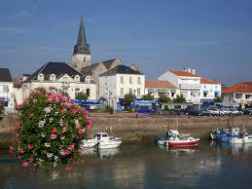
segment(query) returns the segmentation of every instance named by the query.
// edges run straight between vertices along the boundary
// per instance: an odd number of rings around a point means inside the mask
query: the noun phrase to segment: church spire
[[[73,55],[74,54],[90,54],[90,50],[88,42],[87,44],[85,29],[83,19],[83,17],[81,17],[80,22],[80,24],[78,36],[76,44],[74,47]]]

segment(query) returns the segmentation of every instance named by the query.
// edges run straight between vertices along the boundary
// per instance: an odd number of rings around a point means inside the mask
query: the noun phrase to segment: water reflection
[[[188,149],[170,150],[163,147],[159,148],[157,146],[145,145],[126,145],[119,149],[110,149],[99,151],[95,149],[89,149],[83,152],[81,157],[78,162],[67,167],[62,166],[55,169],[43,170],[24,169],[14,160],[6,156],[0,156],[0,165],[1,169],[0,176],[0,188],[22,189],[43,188],[53,189],[58,188],[64,189],[73,188],[118,188],[122,189],[131,188],[144,188],[148,189],[157,188],[211,188],[218,188],[215,186],[231,187],[227,185],[232,183],[233,175],[244,171],[247,174],[236,175],[236,183],[245,178],[252,184],[249,178],[252,174],[249,164],[251,161],[245,158],[241,159],[241,157],[251,157],[252,149],[252,145],[234,146],[229,146],[213,144],[211,146],[207,143],[202,145],[197,149]],[[222,184],[222,179],[229,180],[229,183]],[[229,158],[234,156],[239,157],[239,163],[237,163],[237,158]]]
[[[112,157],[116,155],[120,152],[119,148],[104,149],[88,148],[86,149],[82,149],[80,150],[80,154],[83,156],[95,156],[101,159],[105,159],[114,158]]]

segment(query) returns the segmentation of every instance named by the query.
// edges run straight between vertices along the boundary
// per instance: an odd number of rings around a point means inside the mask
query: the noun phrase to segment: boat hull
[[[118,140],[119,141],[100,141],[98,144],[98,148],[101,149],[108,149],[115,148],[119,147],[122,142]]]
[[[170,148],[191,148],[198,147],[199,145],[200,139],[194,139],[196,140],[186,141],[188,140],[182,141],[184,140],[176,141],[168,141],[167,144]]]

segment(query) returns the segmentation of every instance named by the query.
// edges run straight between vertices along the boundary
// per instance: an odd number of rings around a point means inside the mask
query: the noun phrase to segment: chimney
[[[133,65],[130,65],[130,68],[136,71],[139,71],[139,66],[135,64],[131,64]]]
[[[191,72],[193,75],[196,75],[196,69],[192,69]]]

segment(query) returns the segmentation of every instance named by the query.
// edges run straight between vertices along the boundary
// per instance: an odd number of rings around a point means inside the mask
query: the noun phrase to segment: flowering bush
[[[73,104],[68,97],[61,94],[53,93],[48,93],[42,89],[37,89],[31,93],[31,94],[20,109],[20,125],[18,129],[17,151],[18,157],[22,162],[22,166],[27,166],[31,163],[38,165],[49,162],[67,163],[69,160],[73,159],[75,153],[78,149],[80,140],[83,139],[86,129],[93,127],[90,119],[89,121],[87,112],[79,106]]]

